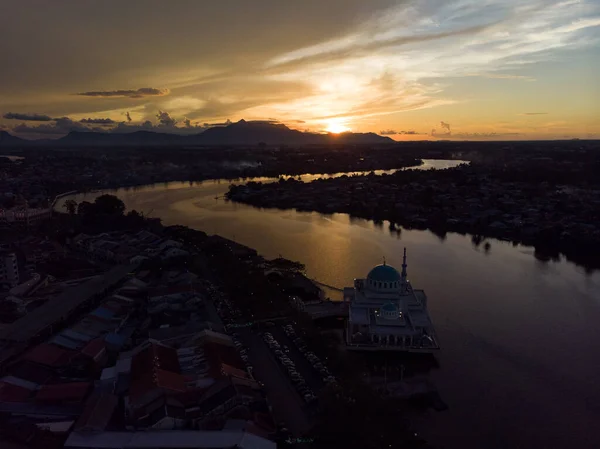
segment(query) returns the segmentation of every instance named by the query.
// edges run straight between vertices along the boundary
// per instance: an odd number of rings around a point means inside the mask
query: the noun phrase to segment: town
[[[177,149],[171,159],[155,149],[141,156],[137,151],[80,153],[32,150],[0,159],[1,212],[0,224],[0,445],[10,448],[168,448],[291,447],[332,448],[429,447],[409,418],[423,409],[444,411],[447,407],[432,384],[419,373],[438,368],[434,355],[394,362],[376,353],[367,355],[344,349],[344,341],[373,350],[440,349],[429,322],[417,340],[389,330],[365,344],[364,335],[344,335],[348,304],[327,301],[319,285],[306,277],[302,263],[280,257],[270,260],[236,241],[181,226],[164,226],[159,217],[128,209],[120,198],[105,193],[90,201],[75,201],[70,194],[95,189],[192,179],[193,174],[180,169],[191,154]],[[216,164],[201,167],[198,178],[223,179],[352,171],[352,175],[303,183],[292,176],[275,182],[233,181],[227,199],[257,206],[346,213],[388,224],[391,233],[427,228],[443,239],[447,232],[470,233],[477,245],[491,237],[534,245],[538,258],[551,258],[560,253],[591,270],[597,267],[597,249],[600,245],[597,147],[594,142],[572,142],[557,147],[551,143],[491,145],[487,152],[478,144],[410,144],[399,156],[387,149],[310,149],[286,152],[280,149],[226,150]],[[432,156],[467,161],[453,169],[427,171],[410,170]],[[384,306],[382,312],[403,320],[402,311]],[[409,168],[377,177],[371,170]],[[416,291],[418,304],[426,304],[424,293]]]

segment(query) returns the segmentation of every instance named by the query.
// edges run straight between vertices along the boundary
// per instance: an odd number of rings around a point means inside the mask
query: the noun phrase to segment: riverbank
[[[563,254],[570,260],[591,270],[600,268],[600,190],[561,185],[540,187],[537,183],[504,181],[489,167],[474,165],[427,173],[411,170],[388,175],[344,176],[334,179],[321,179],[308,183],[298,182],[293,178],[270,184],[251,182],[241,185],[231,185],[226,196],[227,199],[261,208],[295,209],[299,211],[315,211],[326,214],[342,213],[379,222],[387,219],[391,230],[396,230],[398,225],[409,229],[428,229],[442,238],[449,232],[472,235],[474,244],[479,245],[487,237],[535,247],[539,259],[551,259]]]

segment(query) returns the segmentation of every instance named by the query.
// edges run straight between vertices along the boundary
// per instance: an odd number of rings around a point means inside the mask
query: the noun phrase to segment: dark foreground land
[[[446,232],[470,233],[476,243],[484,237],[494,237],[534,246],[538,257],[551,258],[563,253],[571,260],[589,268],[600,268],[600,145],[596,142],[565,142],[563,146],[520,143],[489,153],[481,152],[471,159],[471,164],[445,170],[431,171],[410,170],[388,175],[346,176],[335,179],[321,179],[308,184],[290,179],[271,184],[251,183],[231,186],[227,196],[231,200],[262,207],[319,211],[323,213],[344,213],[381,222],[388,219],[392,230],[398,225],[411,228],[429,229],[443,238]]]

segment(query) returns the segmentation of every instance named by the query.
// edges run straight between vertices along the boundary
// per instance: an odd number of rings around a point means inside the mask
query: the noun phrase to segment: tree
[[[87,201],[83,201],[79,203],[78,208],[78,215],[80,215],[84,216],[93,213],[93,211],[94,205],[91,203]]]
[[[94,204],[97,214],[114,215],[123,215],[126,208],[122,200],[115,196],[106,194],[96,198]]]
[[[75,214],[78,209],[78,204],[75,200],[71,199],[67,199],[69,200],[66,200],[63,206],[67,211],[70,215],[75,215]]]

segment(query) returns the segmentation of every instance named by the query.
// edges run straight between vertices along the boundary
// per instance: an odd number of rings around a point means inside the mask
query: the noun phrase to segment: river
[[[429,308],[443,348],[437,357],[441,367],[429,373],[450,410],[443,412],[428,412],[414,423],[429,441],[437,447],[455,448],[600,448],[600,387],[600,273],[586,273],[584,269],[564,260],[544,263],[536,259],[531,248],[491,239],[489,251],[473,244],[470,237],[450,233],[443,239],[427,231],[403,230],[399,233],[389,231],[387,223],[379,227],[371,221],[350,218],[347,214],[326,215],[310,212],[263,210],[221,199],[231,181],[221,180],[195,184],[172,183],[77,195],[70,198],[91,201],[102,193],[117,194],[128,207],[162,219],[165,225],[180,224],[229,238],[256,249],[266,257],[282,256],[305,263],[309,276],[327,284],[341,287],[351,285],[354,277],[362,277],[385,256],[388,264],[400,267],[403,247],[407,247],[409,277],[413,285],[427,291]],[[440,168],[455,165],[458,161],[427,161],[419,169]],[[304,175],[303,181],[314,179],[319,175]]]

